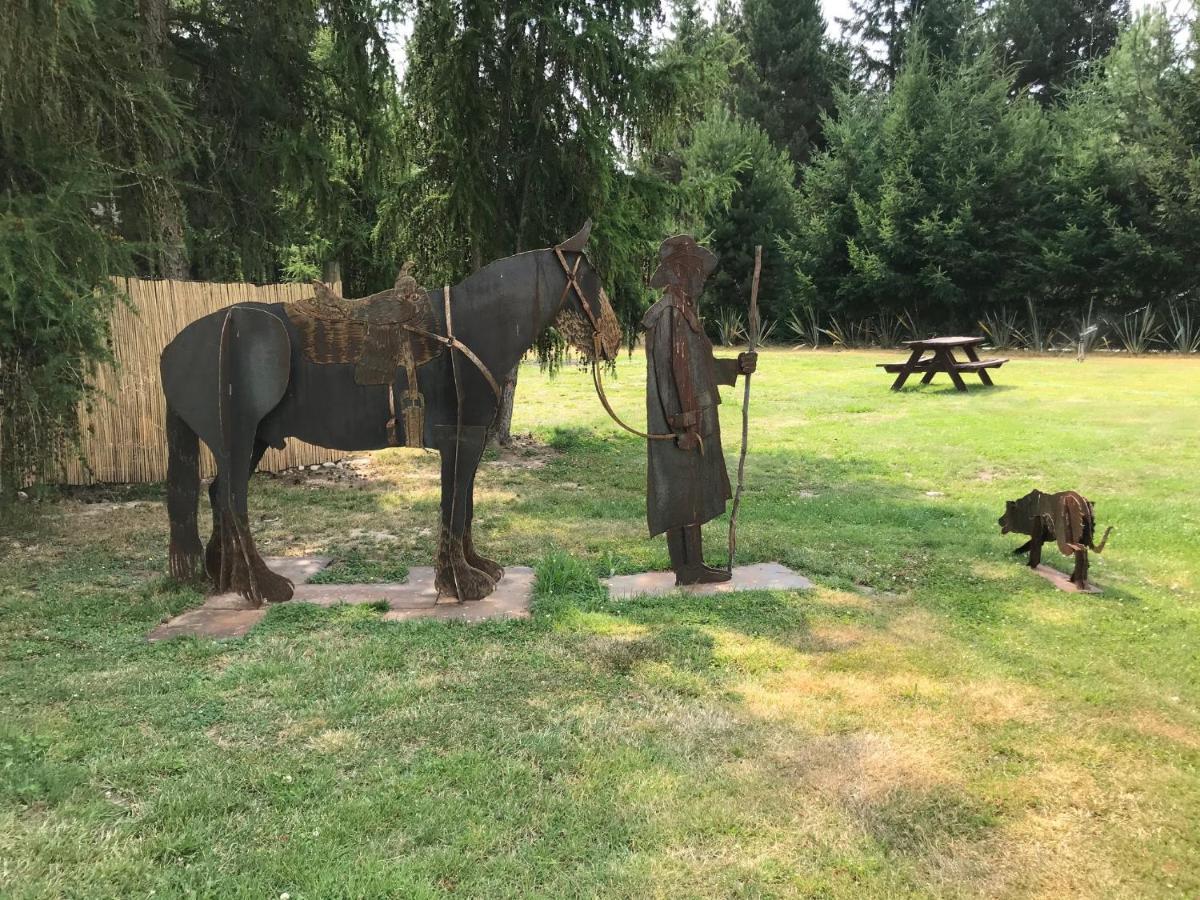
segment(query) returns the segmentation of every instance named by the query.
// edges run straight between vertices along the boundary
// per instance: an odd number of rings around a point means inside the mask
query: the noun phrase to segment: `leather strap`
[[[592,360],[593,379],[597,394],[605,410],[615,423],[628,432],[649,440],[675,440],[676,433],[665,433],[659,434],[640,431],[625,423],[614,411],[605,393],[599,366],[601,355],[601,340],[599,324],[588,300],[578,282],[578,269],[583,257],[582,251],[578,256],[573,267],[569,265],[560,247],[555,247],[554,251],[567,279],[559,303],[563,302],[569,292],[573,289],[580,300],[581,307],[593,328],[593,340],[594,348]],[[700,451],[703,455],[703,441],[697,433]]]
[[[398,446],[397,425],[393,383],[389,381],[388,388],[388,400],[390,417],[387,423],[387,431],[388,441],[390,446]]]
[[[673,432],[660,434],[643,432],[630,426],[620,419],[611,406],[605,393],[599,367],[599,351],[600,337],[598,331],[594,336],[596,351],[593,355],[593,379],[597,394],[604,408],[616,424],[625,430],[637,436],[651,440],[674,440],[676,436]]]
[[[577,280],[578,269],[583,258],[582,251],[577,258],[574,267],[570,267],[560,247],[555,247],[554,251],[559,262],[562,267],[567,279],[559,304],[565,299],[570,290],[574,290],[580,301],[581,307],[593,328],[594,333],[599,333],[599,324],[589,302]]]
[[[474,351],[451,334],[444,336],[405,324],[405,330],[440,343],[452,349],[461,352],[480,372],[498,399],[502,396],[502,389],[490,371]],[[448,305],[447,306],[447,329],[449,333],[452,329]],[[449,288],[445,287],[445,294],[449,297]]]

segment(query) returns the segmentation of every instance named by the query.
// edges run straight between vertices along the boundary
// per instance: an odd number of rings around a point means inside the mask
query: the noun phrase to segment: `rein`
[[[628,432],[640,437],[651,440],[674,440],[676,435],[672,433],[655,434],[640,431],[625,423],[613,409],[605,393],[600,371],[601,345],[600,325],[590,304],[578,281],[578,270],[583,257],[582,251],[578,256],[573,267],[569,265],[560,247],[555,247],[555,254],[566,276],[567,281],[560,298],[560,307],[572,288],[580,301],[581,307],[593,328],[593,349],[592,368],[593,380],[597,395],[604,409],[616,424]]]
[[[604,390],[600,369],[599,359],[600,355],[600,333],[594,332],[594,350],[592,364],[593,380],[597,394],[605,410],[617,425],[635,435],[650,440],[673,440],[677,437],[675,433],[649,433],[638,430],[625,423],[612,408]]]

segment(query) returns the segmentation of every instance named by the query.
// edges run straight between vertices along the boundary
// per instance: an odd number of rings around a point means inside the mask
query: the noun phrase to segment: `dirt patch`
[[[275,473],[261,473],[265,476],[290,485],[300,486],[305,485],[326,487],[331,486],[360,486],[371,478],[374,463],[370,456],[358,456],[337,461],[298,467]]]
[[[544,468],[555,457],[561,456],[561,452],[538,440],[531,434],[514,435],[510,446],[499,449],[496,458],[483,461],[482,467],[503,470],[526,470],[531,471]]]

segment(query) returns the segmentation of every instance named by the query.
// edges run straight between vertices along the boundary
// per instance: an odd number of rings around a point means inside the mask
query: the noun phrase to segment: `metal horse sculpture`
[[[167,402],[168,488],[171,574],[182,579],[198,575],[202,565],[219,590],[235,590],[256,604],[287,601],[293,583],[268,569],[256,549],[247,519],[248,481],[268,446],[281,448],[289,436],[336,450],[368,450],[403,444],[437,450],[441,456],[441,523],[436,562],[436,588],[461,600],[479,600],[489,595],[504,572],[499,564],[476,553],[471,534],[475,475],[499,405],[500,388],[493,373],[508,373],[547,327],[554,323],[583,352],[613,359],[620,348],[620,329],[597,274],[584,252],[591,224],[563,244],[495,261],[451,288],[422,292],[404,270],[393,290],[358,300],[343,300],[321,285],[312,299],[291,304],[240,303],[206,316],[186,326],[163,351],[160,370]],[[216,458],[217,474],[209,489],[214,531],[203,551],[197,525],[199,438]]]

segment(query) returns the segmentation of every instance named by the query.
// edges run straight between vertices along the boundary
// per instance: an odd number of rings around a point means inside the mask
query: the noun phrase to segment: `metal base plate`
[[[395,622],[424,618],[473,622],[491,619],[529,618],[534,575],[530,567],[509,567],[492,595],[480,601],[463,603],[453,598],[439,597],[434,586],[433,567],[413,567],[404,583],[376,584],[306,584],[307,580],[333,561],[324,557],[269,557],[264,560],[272,570],[293,579],[296,586],[291,603],[307,603],[327,607],[343,604],[387,603],[388,609],[381,618]],[[270,606],[255,608],[236,593],[209,596],[201,607],[185,612],[163,623],[149,633],[148,640],[157,641],[178,637],[231,638],[243,636],[267,615]]]
[[[721,583],[677,586],[675,572],[656,572],[617,576],[603,580],[612,598],[617,599],[638,596],[656,596],[670,594],[680,591],[692,594],[706,595],[741,591],[764,590],[804,590],[812,587],[811,581],[779,563],[761,563],[735,567],[731,581]]]

